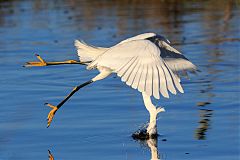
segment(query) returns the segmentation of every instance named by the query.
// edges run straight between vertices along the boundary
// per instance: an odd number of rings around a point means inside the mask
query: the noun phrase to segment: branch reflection
[[[199,125],[198,127],[195,131],[195,138],[199,140],[205,140],[206,138],[206,133],[208,130],[210,126],[210,117],[212,117],[213,111],[211,110],[205,109],[201,109],[199,113],[200,119],[198,123],[199,123]]]
[[[216,66],[224,62],[225,57],[224,57],[226,53],[221,48],[222,43],[227,42],[236,41],[240,40],[237,38],[230,38],[229,35],[231,35],[230,23],[231,19],[235,16],[233,11],[234,3],[232,0],[228,0],[230,1],[225,1],[224,6],[223,4],[219,4],[215,1],[209,1],[208,11],[206,11],[206,16],[202,17],[202,30],[206,33],[205,38],[205,42],[208,47],[214,47],[214,50],[211,52],[203,52],[207,58],[207,64],[205,64],[206,70],[205,77],[201,80],[205,81],[202,84],[203,89],[200,90],[201,96],[204,97],[205,101],[198,102],[196,106],[200,107],[199,112],[199,118],[200,116],[199,125],[195,131],[195,138],[199,140],[206,140],[206,133],[211,125],[211,118],[214,111],[207,108],[207,105],[214,103],[214,98],[216,97],[214,89],[216,88],[216,81],[219,81],[219,74],[225,71]],[[224,10],[223,15],[219,16],[218,14],[212,14],[211,11],[215,9],[217,6],[221,6],[222,10]]]

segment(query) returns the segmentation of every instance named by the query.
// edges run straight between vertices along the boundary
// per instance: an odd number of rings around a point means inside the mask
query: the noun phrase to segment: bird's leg
[[[70,64],[78,64],[87,65],[85,64],[90,63],[90,61],[85,62],[81,62],[74,60],[59,61],[53,62],[47,62],[44,60],[43,59],[40,55],[36,54],[34,55],[40,60],[38,61],[30,62],[26,62],[24,66],[25,67],[40,66],[44,66],[55,65]]]
[[[149,137],[149,138],[153,138],[157,136],[157,117],[158,113],[163,112],[165,111],[163,107],[159,107],[157,108],[152,104],[150,96],[149,96],[145,93],[143,92],[142,94],[144,102],[145,105],[147,110],[148,110],[150,115],[150,119],[149,124],[147,128],[147,133]]]
[[[80,89],[87,85],[99,80],[106,78],[107,76],[111,74],[111,71],[109,70],[104,70],[102,71],[96,76],[90,80],[80,85],[75,87],[71,92],[71,93],[64,98],[57,106],[52,105],[48,103],[46,103],[44,104],[52,108],[53,109],[49,112],[47,120],[48,120],[47,128],[48,127],[49,127],[57,110],[69,99],[72,95]]]
[[[52,108],[52,109],[49,113],[47,118],[48,122],[47,127],[49,127],[57,110],[68,100],[71,96],[81,88],[82,88],[87,85],[92,83],[93,81],[91,80],[89,81],[88,81],[80,85],[75,87],[71,92],[71,93],[66,96],[57,106],[52,105],[48,103],[45,103],[45,105],[46,105]]]

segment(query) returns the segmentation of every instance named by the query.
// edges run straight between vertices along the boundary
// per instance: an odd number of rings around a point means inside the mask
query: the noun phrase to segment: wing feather
[[[173,82],[172,77],[169,72],[169,71],[164,63],[163,64],[162,66],[163,70],[164,74],[165,74],[167,85],[168,90],[173,94],[176,94],[176,92]]]
[[[156,66],[153,66],[153,96],[157,98],[158,100],[160,98],[159,93],[159,81],[160,81],[157,68]]]
[[[133,83],[137,73],[139,69],[140,63],[139,64],[139,59],[137,59],[136,62],[136,64],[133,69],[127,81],[126,82],[127,85],[131,86]]]
[[[127,82],[127,81],[129,77],[132,73],[133,70],[137,64],[138,60],[137,56],[136,58],[135,56],[134,60],[124,74],[121,79],[123,80],[121,81]]]
[[[169,91],[174,94],[176,94],[175,86],[181,93],[182,89],[180,82],[178,78],[161,56],[161,52],[159,48],[153,43],[148,40],[135,40],[133,41],[121,43],[111,48],[101,55],[98,58],[88,65],[88,68],[106,67],[109,68],[119,76],[123,82],[135,89],[137,89],[141,92],[146,92],[149,96],[153,96],[158,99],[160,98],[160,94],[164,97],[169,98],[168,90]]]
[[[184,93],[184,91],[180,83],[180,79],[178,75],[174,73],[173,73],[171,69],[168,68],[170,67],[167,67],[169,71],[169,73],[170,73],[173,80],[175,86],[178,90],[179,92]],[[169,66],[167,64],[164,65]]]
[[[180,72],[186,70],[184,71],[189,71],[194,73],[197,69],[197,67],[191,62],[182,54],[177,50],[165,42],[163,41],[159,41],[158,46],[161,52],[161,57],[162,57],[164,61],[168,66],[175,74],[180,73]]]
[[[160,79],[160,92],[165,98],[169,98],[169,95],[167,91],[167,88],[165,75],[161,66],[157,66]]]
[[[145,90],[148,95],[152,95],[153,81],[153,70],[152,65],[148,65],[148,69],[146,82],[145,87],[146,87]]]
[[[138,86],[138,90],[141,92],[144,92],[145,90],[145,85],[147,74],[147,67],[149,66],[146,65],[141,66],[143,67],[143,69],[139,82]]]
[[[139,67],[133,82],[132,87],[132,88],[137,89],[138,87],[139,82],[141,77],[141,75],[143,71],[143,67],[141,67],[142,65],[143,64],[139,63]]]
[[[131,57],[133,58],[129,58],[131,59],[128,61],[118,69],[117,70],[117,75],[120,77],[122,77],[124,74],[129,68],[134,61],[135,57]]]

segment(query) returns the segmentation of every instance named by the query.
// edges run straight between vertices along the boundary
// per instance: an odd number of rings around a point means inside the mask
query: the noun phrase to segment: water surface
[[[48,148],[57,160],[86,159],[142,160],[149,159],[157,154],[161,160],[189,159],[194,160],[202,159],[221,160],[238,160],[240,155],[239,136],[239,55],[240,51],[239,10],[238,1],[166,1],[130,2],[126,0],[120,1],[57,1],[31,1],[27,0],[19,1],[13,0],[9,1],[0,1],[0,48],[1,90],[0,97],[1,101],[0,120],[0,160],[7,160],[38,160],[48,159]],[[72,42],[76,39],[82,39],[91,44],[108,47],[128,37],[145,32],[154,32],[164,35],[202,71],[198,76],[191,76],[189,80],[183,79],[182,84],[186,93],[153,102],[166,108],[166,112],[159,115],[158,122],[158,128],[160,136],[156,142],[142,142],[133,140],[130,135],[148,121],[148,113],[143,104],[141,94],[125,85],[114,75],[102,81],[97,82],[83,89],[71,98],[58,112],[51,127],[46,130],[46,119],[49,109],[42,104],[46,102],[56,104],[77,85],[88,80],[96,75],[97,71],[86,71],[84,66],[73,65],[26,68],[21,67],[25,62],[35,60],[34,53],[38,53],[47,60],[52,61],[71,59],[78,59]]]

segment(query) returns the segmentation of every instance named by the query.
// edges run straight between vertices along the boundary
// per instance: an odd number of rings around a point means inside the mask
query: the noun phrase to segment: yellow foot
[[[46,103],[44,104],[48,106],[53,109],[49,112],[47,119],[48,123],[47,124],[47,129],[49,127],[52,121],[55,114],[58,109],[57,107],[48,103]]]
[[[46,62],[37,54],[34,55],[39,59],[39,62],[26,62],[24,66],[25,67],[39,66],[47,66],[48,65],[47,62]]]
[[[50,150],[48,150],[49,160],[54,160],[54,158]]]

